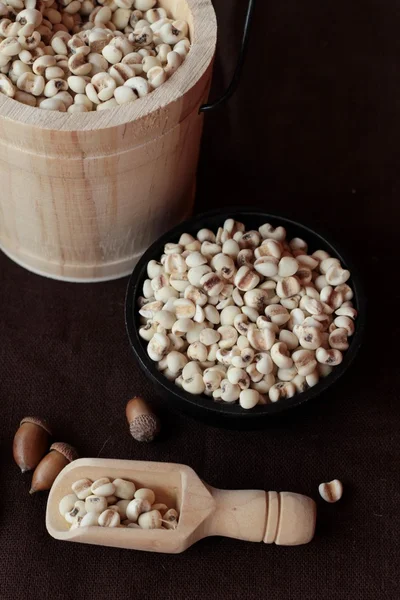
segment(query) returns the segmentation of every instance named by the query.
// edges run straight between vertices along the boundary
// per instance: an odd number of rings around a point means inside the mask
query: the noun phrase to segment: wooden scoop
[[[316,518],[316,506],[312,498],[289,492],[267,492],[256,490],[229,491],[216,489],[203,482],[190,467],[179,464],[156,462],[85,458],[76,460],[64,468],[55,481],[49,494],[46,517],[46,524],[49,534],[57,539],[115,547],[169,553],[180,553],[199,540],[208,536],[223,536],[249,541],[293,545],[306,544],[313,538]],[[102,477],[131,479],[137,487],[152,488],[156,495],[156,502],[165,504],[170,508],[176,508],[179,513],[179,524],[175,530],[154,529],[148,530],[125,528],[105,528],[98,526],[71,529],[59,512],[59,503],[62,497],[70,493],[72,483],[83,478],[94,480]]]

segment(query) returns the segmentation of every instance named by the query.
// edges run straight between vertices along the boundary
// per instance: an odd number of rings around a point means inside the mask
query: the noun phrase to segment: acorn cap
[[[51,436],[52,432],[47,421],[47,420],[39,418],[40,417],[33,417],[30,416],[23,418],[20,423],[20,427],[21,426],[25,423],[31,423],[37,425],[41,427]]]
[[[50,451],[54,450],[58,452],[64,456],[70,463],[78,458],[78,454],[74,447],[66,443],[58,442],[56,442],[51,445],[50,450]]]
[[[160,423],[157,417],[153,414],[144,414],[138,416],[132,421],[131,421],[129,426],[130,432],[133,438],[140,442],[151,442],[156,437],[160,430]]]

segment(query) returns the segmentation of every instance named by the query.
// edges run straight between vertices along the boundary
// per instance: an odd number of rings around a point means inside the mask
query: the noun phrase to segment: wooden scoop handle
[[[216,503],[215,511],[208,517],[204,524],[204,536],[216,535],[251,541],[270,543],[281,545],[298,545],[308,543],[313,538],[316,520],[316,506],[314,501],[306,496],[289,492],[284,492],[249,490],[228,491],[217,489],[207,486]]]

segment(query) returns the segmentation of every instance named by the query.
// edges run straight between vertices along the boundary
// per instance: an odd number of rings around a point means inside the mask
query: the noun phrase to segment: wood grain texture
[[[216,20],[210,0],[161,0],[160,4],[178,18],[188,20],[192,46],[184,63],[165,84],[147,96],[129,104],[107,111],[76,114],[52,112],[26,106],[0,94],[0,174],[2,185],[0,200],[0,246],[12,258],[29,269],[52,277],[77,281],[111,279],[128,274],[141,254],[156,237],[191,213],[194,198],[195,180],[203,120],[197,109],[208,97],[216,39]]]
[[[219,490],[204,483],[190,467],[181,464],[139,461],[85,458],[74,461],[64,468],[55,481],[49,495],[46,516],[47,531],[56,539],[123,548],[168,553],[180,553],[200,539],[210,536],[223,536],[247,541],[273,543],[280,545],[296,545],[308,543],[314,535],[316,516],[315,502],[308,497],[288,492],[275,493],[256,490]],[[59,503],[63,496],[71,492],[71,484],[82,478],[97,479],[101,477],[122,478],[134,481],[136,487],[149,487],[156,493],[156,501],[165,503],[168,507],[177,509],[180,515],[177,530],[147,530],[115,528],[88,527],[71,530],[59,511]],[[270,532],[270,507],[267,498],[272,495],[279,499],[277,504],[278,510],[273,510],[274,536]]]

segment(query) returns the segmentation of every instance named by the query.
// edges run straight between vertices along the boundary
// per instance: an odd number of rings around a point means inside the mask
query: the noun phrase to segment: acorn
[[[44,491],[50,489],[54,481],[63,468],[78,457],[76,450],[68,444],[59,442],[56,442],[50,446],[50,451],[39,463],[34,472],[32,480],[32,486],[30,492],[32,494],[38,491]]]
[[[126,410],[126,415],[132,437],[139,442],[152,442],[160,430],[160,423],[158,418],[151,410],[143,398],[139,397],[135,397],[127,403]]]
[[[52,433],[46,420],[35,417],[26,417],[20,421],[20,426],[15,435],[13,443],[13,456],[15,461],[20,468],[22,473],[29,471],[35,468],[46,453],[48,449],[49,439]]]

